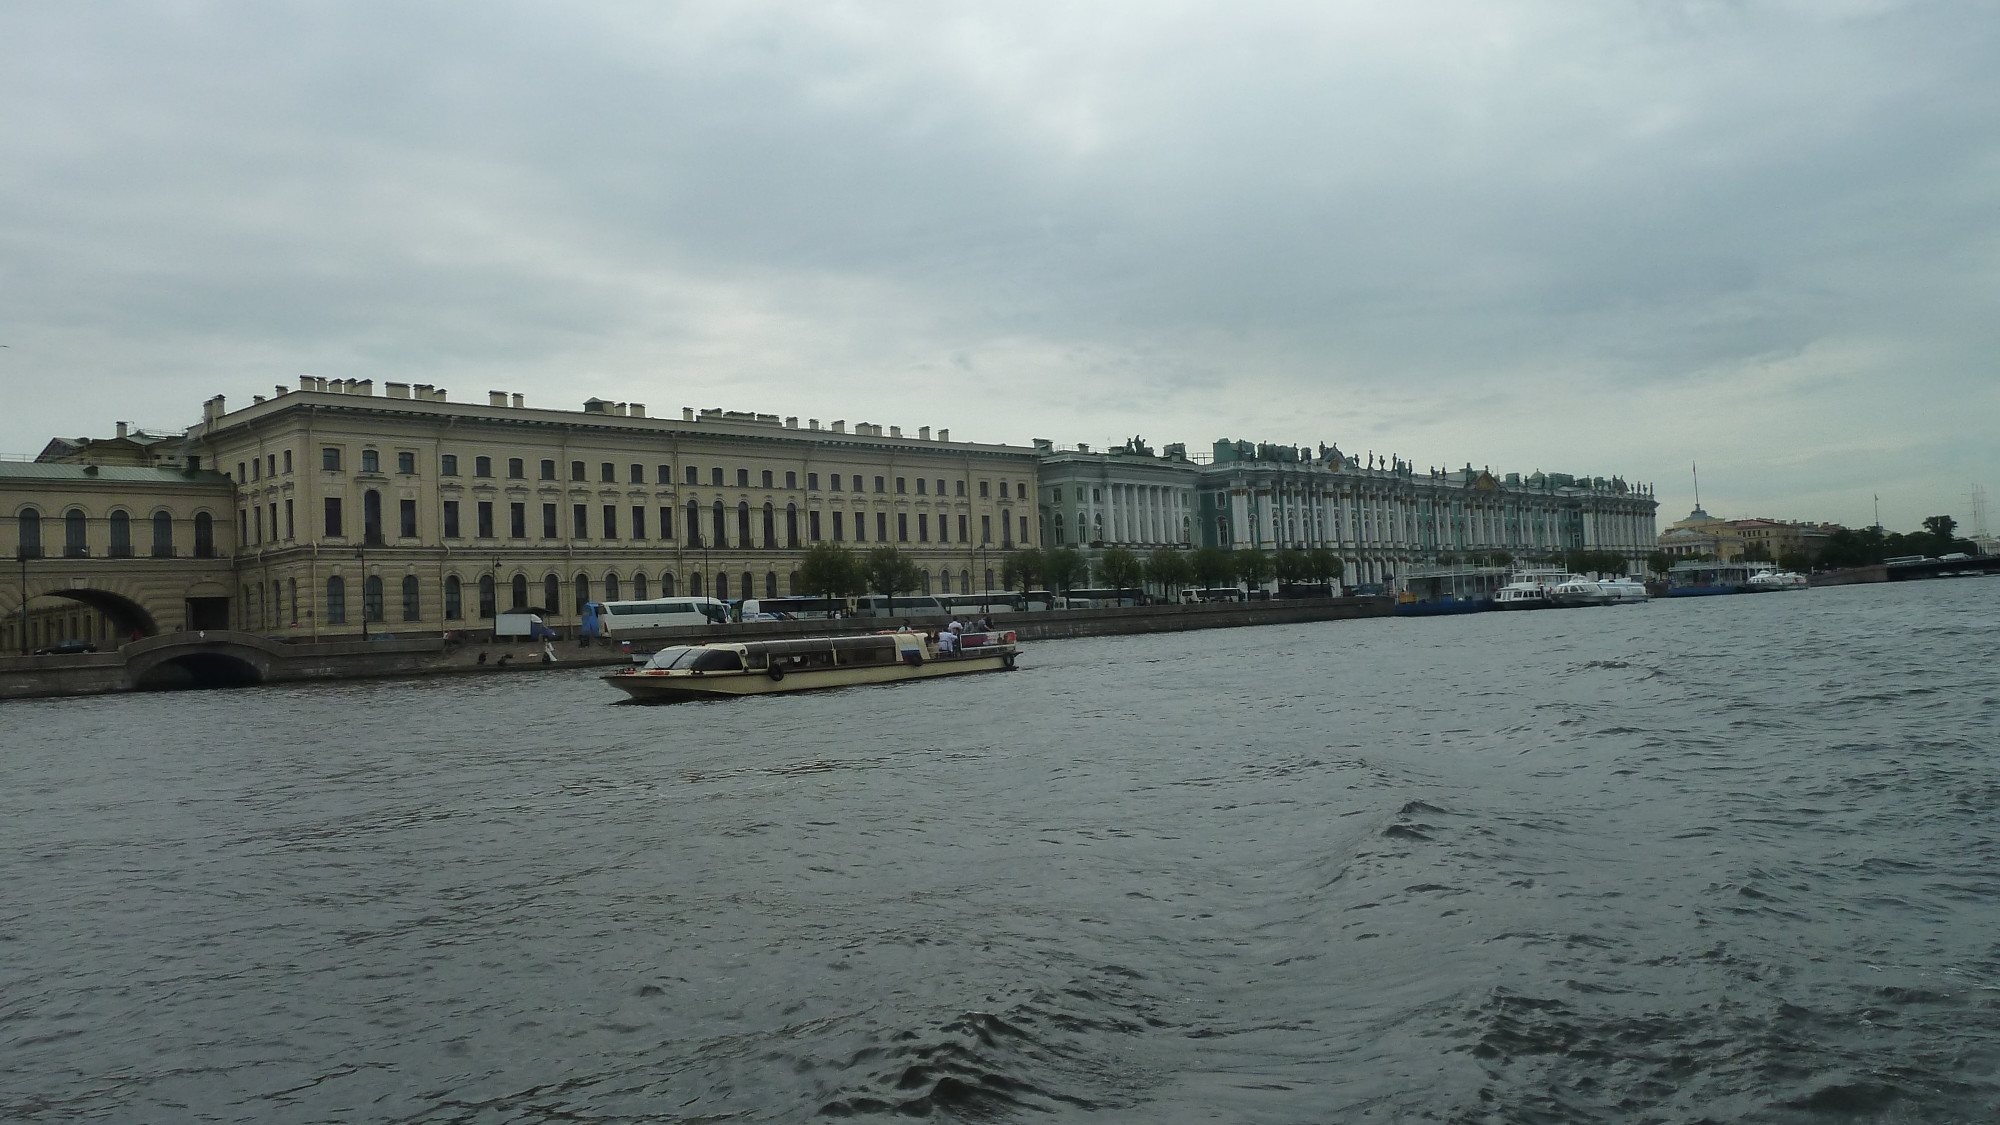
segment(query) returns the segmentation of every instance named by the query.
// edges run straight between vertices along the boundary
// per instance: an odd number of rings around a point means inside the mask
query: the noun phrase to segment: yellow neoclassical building
[[[1037,456],[1032,448],[955,442],[926,426],[909,435],[898,428],[708,410],[655,419],[637,404],[592,400],[576,411],[530,408],[520,396],[491,392],[483,405],[454,402],[431,386],[302,379],[233,412],[217,396],[185,440],[186,455],[234,480],[235,622],[248,631],[313,637],[476,628],[498,610],[529,606],[574,623],[584,602],[681,595],[774,596],[794,592],[793,575],[806,549],[825,540],[863,549],[888,543],[911,555],[931,593],[994,587],[1009,550],[1034,545]]]

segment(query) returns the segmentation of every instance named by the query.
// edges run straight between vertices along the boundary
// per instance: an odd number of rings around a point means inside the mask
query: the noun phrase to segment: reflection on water
[[[665,708],[623,708],[590,671],[6,704],[0,874],[0,1115],[17,1120],[463,1121],[784,1119],[889,1113],[1269,1120],[1989,1120],[2000,1105],[2000,953],[1993,732],[2000,727],[2000,581],[1967,580],[1556,613],[1334,623],[1032,645],[1018,673]]]

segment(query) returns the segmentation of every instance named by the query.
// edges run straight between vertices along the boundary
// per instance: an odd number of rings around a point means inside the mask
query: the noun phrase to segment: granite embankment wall
[[[166,634],[131,643],[114,652],[60,656],[0,657],[0,699],[113,693],[149,687],[184,687],[461,673],[508,672],[580,666],[616,666],[631,659],[613,643],[581,647],[572,642],[556,644],[557,664],[544,664],[541,646],[471,637],[448,643],[436,637],[288,644],[255,635],[214,631]],[[1057,611],[1002,615],[995,624],[1015,631],[1022,641],[1282,624],[1388,616],[1393,603],[1386,597],[1350,598]],[[849,634],[903,623],[932,630],[946,623],[944,617],[772,622],[650,630],[619,635],[640,652],[670,644],[725,639],[767,639]]]

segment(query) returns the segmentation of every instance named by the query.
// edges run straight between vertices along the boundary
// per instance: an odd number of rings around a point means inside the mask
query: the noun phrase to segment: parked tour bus
[[[1064,607],[1071,609],[1096,608],[1108,608],[1143,604],[1145,600],[1144,591],[1135,588],[1117,589],[1085,589],[1068,590],[1064,599]]]
[[[705,597],[675,597],[638,601],[618,601],[595,604],[600,628],[607,633],[663,627],[707,624],[728,621],[730,607],[717,599]]]
[[[1022,612],[1026,609],[1027,601],[1023,595],[1010,591],[987,591],[976,593],[964,593],[940,595],[940,600],[949,612],[958,616],[989,616],[1006,613]]]
[[[740,620],[748,621],[761,620],[823,619],[850,612],[847,599],[806,596],[790,596],[775,598],[750,598],[734,603]]]
[[[946,613],[945,607],[936,596],[926,595],[896,596],[891,606],[889,597],[882,595],[865,595],[855,599],[857,614],[864,616],[938,616]]]

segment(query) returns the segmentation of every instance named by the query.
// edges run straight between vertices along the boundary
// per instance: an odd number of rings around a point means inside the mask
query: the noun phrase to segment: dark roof
[[[233,486],[233,480],[225,474],[206,470],[192,472],[173,467],[100,466],[39,462],[0,461],[0,480],[105,481],[162,485]]]

